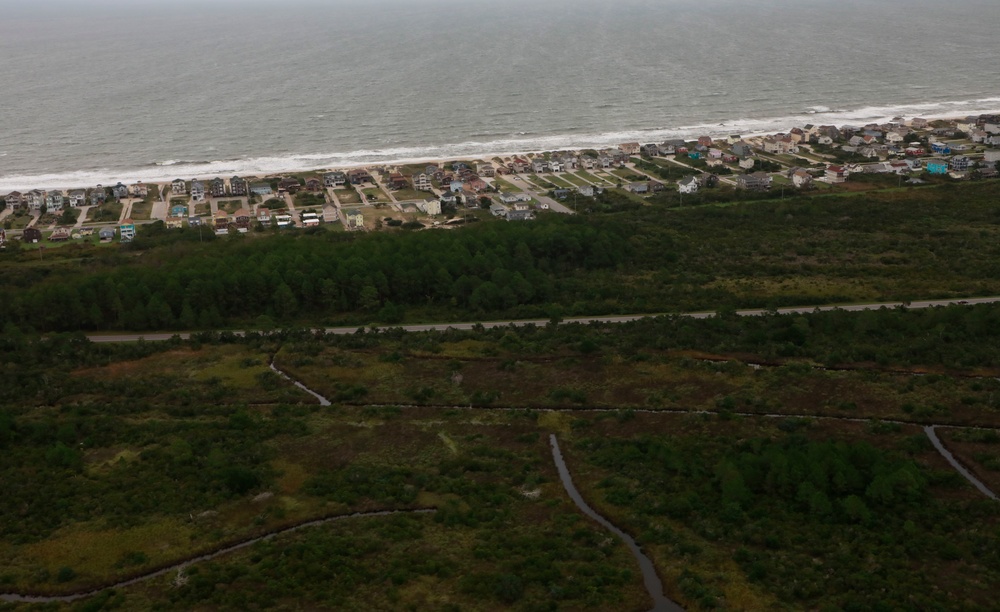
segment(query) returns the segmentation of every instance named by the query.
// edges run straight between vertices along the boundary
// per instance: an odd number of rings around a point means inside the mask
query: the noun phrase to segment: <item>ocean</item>
[[[999,111],[1000,3],[995,0],[395,0],[174,1],[168,0],[0,0],[0,194],[13,189],[78,187],[109,183],[255,174],[419,159],[472,157],[495,153],[593,147],[677,137],[782,131],[806,123],[856,125],[897,116],[957,116]]]

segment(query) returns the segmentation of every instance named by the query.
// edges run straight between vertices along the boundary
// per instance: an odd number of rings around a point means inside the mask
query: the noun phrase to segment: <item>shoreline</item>
[[[193,161],[166,161],[118,171],[109,168],[26,175],[0,176],[0,194],[35,189],[77,189],[118,183],[168,183],[177,178],[188,180],[210,180],[216,177],[228,178],[232,176],[261,177],[292,173],[298,174],[383,165],[401,165],[444,162],[458,160],[490,160],[495,157],[532,155],[549,151],[574,151],[615,147],[618,143],[631,141],[650,142],[674,138],[693,140],[702,135],[717,137],[739,134],[745,138],[760,137],[802,126],[808,123],[839,126],[884,123],[898,116],[954,121],[981,114],[1000,114],[1000,97],[963,101],[905,104],[849,110],[824,110],[817,106],[813,112],[757,120],[738,119],[716,124],[701,124],[671,128],[648,128],[587,135],[557,135],[517,138],[485,142],[466,142],[415,147],[402,146],[383,149],[364,149],[332,154],[304,153],[275,157],[265,155],[225,160]],[[898,113],[886,115],[878,111],[931,109],[945,105],[970,107],[960,115],[957,108],[941,113]],[[538,146],[485,148],[492,144],[515,143],[519,140],[526,145],[551,141],[553,146],[543,147]],[[405,151],[416,151],[454,150],[451,154],[405,155]],[[975,108],[971,106],[986,103],[993,104],[991,108]],[[740,129],[755,124],[759,129]]]

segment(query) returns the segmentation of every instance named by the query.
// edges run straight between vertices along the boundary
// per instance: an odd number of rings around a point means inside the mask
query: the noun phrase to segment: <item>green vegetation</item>
[[[1000,294],[999,219],[992,183],[971,183],[852,196],[802,197],[664,210],[675,194],[652,196],[645,207],[611,190],[591,201],[579,197],[579,210],[606,213],[589,217],[548,216],[529,224],[485,223],[461,232],[418,232],[411,236],[303,234],[285,237],[269,236],[247,243],[203,245],[177,238],[182,245],[167,251],[156,248],[166,236],[151,237],[152,228],[141,228],[139,239],[123,250],[96,258],[87,269],[37,268],[40,276],[24,275],[19,255],[11,253],[0,259],[0,320],[41,330],[205,328],[247,324],[262,314],[282,322],[367,323],[388,302],[406,309],[408,318],[531,317],[560,315],[713,309]],[[130,254],[143,251],[141,261]]]
[[[117,223],[121,216],[123,205],[118,201],[113,198],[108,198],[104,203],[88,211],[87,223]]]
[[[361,200],[359,195],[353,187],[349,186],[347,188],[335,190],[338,201],[342,204],[360,204]]]
[[[241,200],[235,199],[237,200],[221,200],[217,202],[217,206],[219,210],[222,210],[230,214],[234,213],[239,209],[243,207],[243,204]]]
[[[132,204],[129,216],[132,219],[137,221],[142,220],[149,220],[151,217],[153,202],[147,199],[148,200],[136,201]]]
[[[318,517],[376,510],[435,509],[435,513],[349,519],[277,537],[223,557],[87,600],[133,609],[160,607],[240,608],[286,604],[325,608],[457,606],[464,609],[563,607],[637,610],[649,607],[634,561],[624,546],[582,515],[563,492],[549,454],[547,433],[558,434],[575,481],[589,503],[635,537],[655,563],[669,595],[690,610],[802,608],[976,608],[989,607],[997,579],[1000,507],[971,487],[935,452],[919,428],[877,419],[1000,426],[1000,387],[996,375],[999,305],[913,311],[895,310],[695,319],[664,317],[615,326],[570,324],[408,334],[397,330],[341,335],[286,331],[265,336],[206,333],[162,343],[92,344],[76,334],[37,339],[9,328],[0,341],[0,480],[11,484],[0,502],[0,577],[7,591],[66,592],[134,575],[246,538]],[[997,431],[958,428],[941,435],[963,459],[983,472],[999,469]],[[273,357],[277,365],[335,401],[326,409],[266,366]],[[808,363],[838,349],[848,370],[824,370]],[[786,418],[741,417],[741,413],[787,413]],[[954,358],[987,347],[955,369]],[[923,377],[894,371],[904,369],[941,372]],[[814,419],[817,414],[848,417],[849,421]],[[925,340],[946,329],[947,341]]]

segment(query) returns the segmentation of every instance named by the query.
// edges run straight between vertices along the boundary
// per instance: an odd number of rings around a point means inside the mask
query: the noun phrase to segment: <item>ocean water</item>
[[[895,116],[961,116],[999,110],[1000,3],[995,0],[471,0],[284,0],[180,2],[165,0],[0,0],[0,189],[59,188],[113,182],[288,171],[386,161],[441,158],[661,140],[668,137],[776,131],[807,123],[859,124]]]

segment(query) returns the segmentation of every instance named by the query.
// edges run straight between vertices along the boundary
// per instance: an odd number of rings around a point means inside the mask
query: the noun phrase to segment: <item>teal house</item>
[[[938,159],[932,159],[930,160],[926,160],[924,165],[927,173],[934,174],[947,174],[949,167],[947,161]]]

